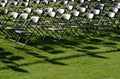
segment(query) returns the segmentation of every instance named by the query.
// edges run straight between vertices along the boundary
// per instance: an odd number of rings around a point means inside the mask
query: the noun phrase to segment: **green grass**
[[[90,38],[86,37],[85,36],[84,40],[79,39],[69,40],[62,40],[59,42],[58,43],[54,41],[47,42],[40,39],[38,40],[42,42],[37,42],[38,43],[32,42],[36,44],[32,45],[34,46],[30,45],[26,46],[26,47],[24,50],[20,44],[15,48],[13,46],[13,42],[9,40],[5,40],[1,38],[0,39],[0,79],[119,79],[120,69],[120,59],[119,61],[120,55],[120,39],[119,41],[120,36],[117,34],[113,34],[113,37],[109,36],[101,37],[103,36],[97,37],[98,36],[94,37],[91,36]]]
[[[35,36],[35,40],[32,40],[32,45],[27,45],[23,50],[21,43],[17,45],[16,49],[13,45],[13,41],[11,41],[7,39],[0,38],[0,79],[119,79],[120,69],[120,42],[120,32],[118,32],[114,30],[115,31],[110,31],[112,36],[94,36],[90,35],[90,37],[86,36],[85,38],[80,37],[80,39],[67,38],[67,40],[54,41],[49,39],[49,38],[44,39],[38,38],[38,40]],[[63,8],[65,6],[60,4],[56,4],[55,10],[59,5],[59,8]],[[76,7],[75,6],[76,10],[80,5],[79,3],[75,3]],[[53,7],[55,3],[50,3],[51,7]],[[92,7],[94,3],[91,3],[91,7]],[[10,23],[8,22],[11,26],[11,20]],[[45,8],[47,7],[43,7],[41,8]],[[19,11],[22,12],[22,10]],[[66,12],[69,13],[69,12],[70,11]]]

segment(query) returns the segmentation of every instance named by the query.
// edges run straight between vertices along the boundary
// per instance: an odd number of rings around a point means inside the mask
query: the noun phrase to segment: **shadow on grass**
[[[16,67],[20,64],[18,64],[15,62],[13,61],[24,59],[24,58],[19,56],[13,55],[13,53],[5,51],[4,49],[0,48],[0,61],[5,64],[6,67],[0,68],[1,69],[10,69],[14,71],[19,72],[25,73],[29,71],[24,70],[24,69]]]
[[[60,54],[65,52],[61,50],[56,50],[54,46],[50,45],[49,46],[47,45],[43,45],[42,48],[39,49],[42,50],[51,54]]]
[[[28,54],[38,58],[42,58],[47,59],[49,57],[45,56],[42,56],[41,54],[34,52],[25,52]]]
[[[17,72],[27,73],[29,72],[21,68],[14,66],[6,66],[9,68]]]
[[[44,60],[40,61],[39,62],[39,63],[43,63],[48,62],[52,64],[59,65],[66,65],[66,64],[52,60],[53,59],[49,59],[49,57],[41,55],[37,53],[33,52],[25,52],[28,54],[38,58],[42,58]]]
[[[100,49],[98,47],[90,46],[86,46],[82,47],[82,49],[92,50],[96,49]]]

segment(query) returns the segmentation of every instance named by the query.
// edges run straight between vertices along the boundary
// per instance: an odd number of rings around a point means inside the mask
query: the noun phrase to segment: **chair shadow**
[[[39,63],[43,63],[48,62],[52,64],[59,65],[67,65],[67,64],[60,62],[50,59],[48,58],[50,57],[44,56],[35,52],[26,52],[26,53],[35,57],[43,59],[42,61],[39,61]]]
[[[40,58],[47,59],[49,57],[45,56],[44,56],[40,54],[37,52],[26,52],[26,53],[35,57]]]
[[[6,66],[11,69],[12,69],[12,70],[17,72],[28,73],[28,71],[24,69],[14,66]]]
[[[18,67],[19,63],[18,65],[15,61],[25,59],[23,57],[14,55],[13,53],[6,51],[2,48],[0,48],[0,61],[5,64],[5,66],[1,68],[0,69],[0,70],[5,69],[10,69],[17,72],[26,73],[27,72],[28,74],[28,71],[24,69]]]
[[[84,49],[91,50],[100,49],[98,47],[92,46],[85,46],[81,48]]]

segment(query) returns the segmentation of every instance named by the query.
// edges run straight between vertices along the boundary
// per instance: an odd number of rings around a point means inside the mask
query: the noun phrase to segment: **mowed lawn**
[[[109,36],[102,37],[102,36],[99,37],[95,36],[87,37],[80,39],[62,40],[58,42],[58,41],[47,42],[40,39],[36,40],[39,41],[39,42],[32,45],[28,45],[23,49],[21,45],[19,44],[15,49],[13,45],[14,44],[13,41],[2,39],[4,38],[0,38],[0,79],[119,79],[120,69],[120,38],[119,34],[111,36]]]

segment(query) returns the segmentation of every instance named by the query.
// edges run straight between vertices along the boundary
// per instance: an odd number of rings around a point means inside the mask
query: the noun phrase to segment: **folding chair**
[[[54,36],[60,40],[62,38],[64,38],[64,34],[66,31],[68,27],[68,20],[70,20],[71,16],[70,14],[62,14],[60,19],[59,17],[57,22],[55,22],[55,26],[53,26],[47,29],[51,31]]]
[[[26,39],[24,43],[24,47],[23,45],[24,48],[25,46],[26,45],[29,40],[30,42],[30,37],[31,39],[34,32],[34,28],[33,30],[28,30],[28,28],[32,28],[29,26],[33,25],[37,25],[35,24],[39,21],[39,17],[37,16],[32,16],[29,21],[30,22],[26,22],[25,26],[26,24],[26,28],[19,30],[15,30],[15,31],[18,35],[14,43],[15,48],[16,47],[16,43],[20,41],[19,40],[23,37],[25,37]],[[28,36],[29,37],[27,37],[27,36]]]
[[[85,13],[84,17],[82,18],[84,19],[79,20],[77,24],[79,25],[77,26],[79,30],[80,28],[82,32],[86,34],[85,35],[89,36],[87,35],[90,34],[90,30],[95,30],[94,27],[93,22],[94,14],[92,13]]]
[[[116,13],[115,12],[107,12],[105,15],[101,20],[100,22],[102,23],[103,32],[105,30],[105,31],[110,35],[110,33],[108,32],[107,31],[109,31],[109,30],[113,30],[113,29],[116,30],[116,28],[117,27],[115,22],[116,22]],[[106,30],[108,30],[106,31]]]
[[[57,8],[56,14],[56,18],[60,18],[60,16],[66,12],[66,9],[59,8],[58,10]]]
[[[20,28],[16,27],[17,21],[17,17],[18,19],[19,13],[17,12],[12,12],[11,12],[9,17],[8,15],[7,21],[5,23],[6,37],[7,38],[14,37],[15,36],[14,31],[15,30]],[[10,21],[12,24],[9,24]]]

